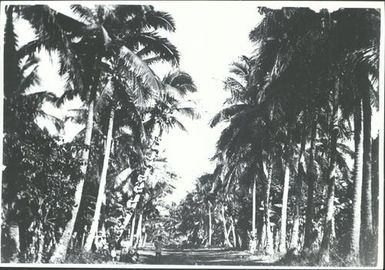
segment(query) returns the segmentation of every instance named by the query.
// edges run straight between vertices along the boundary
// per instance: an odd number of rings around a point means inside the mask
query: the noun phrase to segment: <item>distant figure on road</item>
[[[160,262],[161,252],[163,244],[162,240],[162,236],[158,236],[155,240],[154,242],[155,250],[155,259],[158,264]]]

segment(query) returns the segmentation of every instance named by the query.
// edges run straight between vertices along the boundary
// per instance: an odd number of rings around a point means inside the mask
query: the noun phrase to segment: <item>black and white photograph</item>
[[[232,268],[247,269],[302,268],[383,269],[384,183],[384,3],[379,1],[2,1],[0,11],[1,165],[1,267],[158,268]]]

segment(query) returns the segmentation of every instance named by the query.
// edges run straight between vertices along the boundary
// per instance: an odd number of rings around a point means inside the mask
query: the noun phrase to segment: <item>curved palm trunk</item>
[[[280,241],[279,248],[279,252],[282,253],[286,253],[286,238],[287,218],[287,210],[289,186],[290,174],[290,167],[288,162],[286,162],[284,180],[283,192],[282,199],[282,205],[281,222]]]
[[[355,152],[354,162],[353,181],[354,188],[353,197],[353,208],[352,225],[350,243],[350,250],[349,254],[348,259],[352,264],[359,264],[359,251],[360,253],[359,245],[360,239],[361,217],[361,210],[362,176],[362,155],[363,151],[362,128],[361,104],[359,103],[356,107],[354,115],[354,130]]]
[[[83,177],[76,186],[75,194],[74,199],[75,204],[71,212],[71,220],[67,223],[63,233],[58,244],[55,249],[50,259],[49,263],[61,263],[65,261],[67,251],[72,235],[79,210],[80,205],[82,197],[83,188],[88,166],[89,157],[89,153],[91,142],[93,126],[94,110],[94,106],[95,102],[92,98],[88,108],[88,114],[86,126],[85,143],[85,148],[82,154],[83,163],[81,167],[81,170],[83,174]]]
[[[101,209],[105,194],[105,190],[107,174],[110,154],[111,150],[112,139],[113,129],[114,116],[115,112],[114,109],[111,109],[108,128],[107,137],[106,147],[104,156],[103,165],[99,186],[96,204],[95,207],[94,215],[89,234],[85,243],[84,250],[87,252],[91,251],[92,245],[93,242],[98,229],[100,216],[101,212]]]
[[[373,228],[372,200],[372,160],[371,153],[372,149],[371,134],[371,109],[369,89],[364,89],[363,100],[363,176],[362,199],[362,229],[361,242],[363,254],[363,260],[366,265],[371,264],[373,259],[374,243],[375,242]]]

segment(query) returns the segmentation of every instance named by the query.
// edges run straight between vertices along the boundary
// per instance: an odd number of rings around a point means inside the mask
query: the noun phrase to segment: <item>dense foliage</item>
[[[157,30],[175,31],[175,23],[168,13],[156,10],[151,6],[96,6],[92,8],[75,5],[71,7],[75,15],[71,18],[44,5],[6,6],[7,18],[4,39],[4,52],[6,67],[4,71],[4,149],[2,233],[2,261],[7,262],[93,262],[111,260],[111,249],[120,250],[121,259],[131,260],[132,250],[142,246],[159,231],[152,227],[166,204],[162,198],[173,191],[172,182],[177,178],[157,148],[164,132],[174,127],[184,128],[179,116],[198,117],[193,108],[183,100],[189,93],[197,90],[189,74],[178,70],[179,54],[176,48],[170,41],[159,34]],[[49,52],[55,52],[60,63],[59,73],[66,81],[63,95],[59,97],[39,90],[40,79],[37,74],[38,58],[42,48]],[[44,117],[55,124],[59,134],[63,134],[64,121],[72,121],[86,127],[70,142],[63,144],[63,137],[54,135],[36,124],[39,117]],[[61,120],[46,114],[41,108],[46,101],[59,106],[78,95],[84,103],[82,108],[66,112]],[[19,48],[14,27],[14,20],[27,20],[34,30],[36,39]],[[174,68],[161,80],[152,70],[149,65],[162,61],[170,62]]]
[[[274,253],[291,257],[285,263],[300,255],[310,264],[341,265],[375,265],[378,230],[373,224],[377,213],[378,165],[373,158],[372,150],[377,152],[371,128],[372,110],[378,110],[378,73],[380,14],[376,9],[340,9],[331,13],[325,9],[318,12],[305,8],[286,8],[278,9],[260,8],[259,13],[264,16],[262,22],[250,32],[250,40],[256,44],[256,53],[248,57],[243,56],[231,65],[230,72],[234,75],[224,80],[224,88],[231,93],[223,109],[211,121],[212,127],[223,121],[229,123],[223,130],[217,144],[217,152],[213,158],[218,163],[214,172],[199,179],[196,189],[185,198],[174,215],[183,217],[179,227],[180,232],[186,235],[192,244],[222,245],[241,248],[270,255]],[[202,179],[210,188],[202,189]],[[231,235],[232,226],[237,227]]]

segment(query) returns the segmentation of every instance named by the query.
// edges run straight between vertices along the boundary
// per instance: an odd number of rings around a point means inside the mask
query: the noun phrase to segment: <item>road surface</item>
[[[226,250],[224,249],[218,248],[180,249],[165,249],[162,251],[162,255],[159,262],[155,262],[155,252],[151,249],[147,248],[143,250],[139,250],[139,264],[145,264],[190,265],[270,265],[274,263],[274,259],[261,255],[252,255],[247,251]]]

